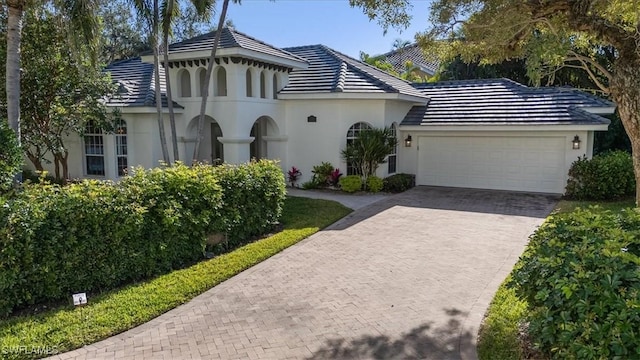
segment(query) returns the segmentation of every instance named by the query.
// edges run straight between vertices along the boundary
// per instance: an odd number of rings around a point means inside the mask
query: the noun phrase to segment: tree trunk
[[[205,75],[205,80],[201,90],[202,99],[198,123],[197,134],[193,157],[193,161],[197,161],[201,139],[203,138],[204,122],[205,113],[209,93],[208,92],[213,65],[215,62],[215,56],[220,39],[229,3],[229,0],[224,0],[221,14],[219,20],[218,25],[210,55],[209,61]]]
[[[42,163],[41,158],[29,151],[27,151],[26,154],[29,159],[34,166],[36,170],[36,171],[41,172],[45,171],[44,170]],[[39,153],[39,150],[36,152]]]
[[[154,73],[155,71],[154,80],[155,92],[156,108],[158,120],[159,134],[163,158],[163,159],[166,164],[171,164],[167,147],[166,136],[162,111],[162,105],[160,83],[159,51],[158,30],[159,26],[159,7],[158,0],[154,0],[153,18],[152,25],[152,38],[154,62]]]
[[[19,0],[15,1],[7,1],[8,12],[7,25],[7,43],[6,66],[6,78],[5,82],[6,90],[6,104],[8,121],[9,125],[16,135],[19,146],[21,142],[20,125],[20,52],[21,34],[23,14],[24,0]],[[22,182],[22,173],[18,172],[14,177],[15,181]]]
[[[631,141],[634,170],[636,182],[636,206],[640,206],[640,57],[636,55],[623,54],[616,62],[614,75],[611,81],[611,89],[612,97],[615,102],[625,130]]]
[[[175,117],[173,106],[172,94],[170,78],[168,69],[169,59],[169,42],[168,38],[170,24],[168,27],[163,29],[164,64],[165,74],[165,78],[166,94],[168,102],[168,107],[170,123],[174,161],[179,161],[179,156]],[[174,1],[170,0],[168,3],[168,7],[166,16],[171,16],[173,12]]]

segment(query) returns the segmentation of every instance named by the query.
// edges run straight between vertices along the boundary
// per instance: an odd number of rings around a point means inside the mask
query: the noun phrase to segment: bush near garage
[[[569,179],[566,188],[566,197],[578,200],[611,200],[635,195],[635,180],[632,157],[629,153],[622,151],[613,151],[594,156],[592,159],[580,158],[573,163],[569,171]]]
[[[383,179],[380,178],[376,176],[371,176],[367,178],[366,183],[367,190],[374,193],[380,192],[383,188]]]
[[[210,167],[206,165],[185,166],[181,165],[150,170],[137,169],[118,184],[88,180],[65,186],[46,184],[26,184],[23,191],[1,202],[0,210],[0,316],[7,316],[15,309],[37,303],[62,300],[77,292],[99,292],[189,265],[203,258],[207,234],[224,233],[233,245],[271,228],[280,216],[285,195],[284,176],[275,162],[262,161],[247,165]]]
[[[403,192],[415,186],[415,175],[407,174],[403,173],[399,173],[386,177],[383,181],[383,190],[386,192],[396,193]]]
[[[528,246],[513,274],[513,284],[518,294],[529,303],[529,333],[538,348],[555,358],[572,359],[632,358],[640,354],[640,235],[640,211],[629,209],[617,214],[592,208],[587,210],[579,209],[571,213],[552,216],[532,237]]]

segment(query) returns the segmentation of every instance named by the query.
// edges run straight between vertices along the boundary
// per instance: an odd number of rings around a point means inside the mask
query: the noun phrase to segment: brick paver
[[[522,251],[528,237],[551,210],[557,199],[550,196],[478,190],[420,187],[399,195],[391,196],[359,210],[323,231],[217,286],[187,303],[137,328],[81,349],[56,356],[60,359],[444,359],[474,359],[477,329],[494,292],[510,270]]]

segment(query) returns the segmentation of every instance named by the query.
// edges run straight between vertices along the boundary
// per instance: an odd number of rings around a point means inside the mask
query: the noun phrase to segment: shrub
[[[350,176],[343,177],[339,180],[339,184],[342,190],[346,192],[352,193],[361,190],[362,186],[362,180],[360,176],[356,175],[348,175]]]
[[[376,176],[371,176],[367,178],[366,183],[367,190],[374,193],[380,192],[383,188],[383,180],[380,178]]]
[[[316,183],[313,179],[303,183],[301,185],[303,189],[308,190],[317,189],[321,187],[320,184]]]
[[[401,173],[392,175],[384,179],[383,184],[383,190],[387,192],[396,193],[403,192],[415,186],[415,175]]]
[[[23,191],[0,204],[0,291],[0,316],[8,315],[15,308],[44,301],[58,301],[75,292],[93,292],[105,290],[185,266],[203,258],[206,236],[213,233],[226,233],[232,244],[263,231],[273,225],[280,215],[285,194],[284,177],[276,163],[263,161],[236,167],[216,167],[197,165],[190,168],[180,164],[170,167],[150,170],[136,169],[118,184],[86,180],[65,186],[41,184],[26,184]]]
[[[334,169],[333,165],[328,162],[323,162],[319,165],[314,166],[312,170],[313,176],[312,181],[320,187],[325,187],[329,185],[331,176]]]
[[[637,267],[640,262],[640,211],[628,210],[616,215],[608,211],[600,212],[579,209],[572,213],[555,216],[534,234],[513,275],[516,290],[520,296],[527,300],[529,308],[530,334],[538,347],[558,358],[590,359],[607,358],[630,358],[636,355],[640,345],[640,274]]]
[[[329,177],[329,184],[334,187],[335,187],[339,186],[339,182],[340,178],[343,174],[341,173],[340,169],[336,168],[331,173]]]
[[[573,163],[569,171],[569,178],[565,191],[567,197],[579,200],[607,200],[635,195],[635,180],[632,157],[629,153],[622,151],[614,151],[600,155],[596,155],[592,159],[580,158]]]
[[[302,173],[299,169],[294,166],[292,166],[292,168],[287,172],[288,178],[288,180],[291,185],[291,187],[295,187],[296,184]]]
[[[0,118],[0,191],[6,190],[11,186],[14,177],[20,170],[23,158],[23,153],[19,145],[14,132],[8,125],[6,119]]]

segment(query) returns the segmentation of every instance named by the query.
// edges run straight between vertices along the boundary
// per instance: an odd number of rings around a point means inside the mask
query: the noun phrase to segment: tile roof
[[[397,93],[427,99],[421,91],[415,89],[409,82],[398,78],[367,64],[322,45],[299,46],[284,49],[306,60],[309,64],[308,69],[295,69],[290,73],[288,85],[280,91],[281,94],[310,93]]]
[[[223,28],[218,49],[237,48],[241,48],[258,52],[269,55],[275,56],[294,61],[305,61],[295,55],[249,36],[234,29],[227,28]],[[169,45],[170,53],[193,51],[204,50],[211,50],[214,41],[216,30],[208,33],[176,43]]]
[[[413,85],[431,99],[426,106],[414,106],[408,113],[400,125],[483,125],[487,124],[502,125],[522,124],[527,125],[539,124],[562,125],[593,124],[609,124],[609,119],[590,113],[581,108],[614,108],[614,104],[608,101],[575,89],[552,87],[531,88],[507,79],[490,79],[486,80],[473,80],[455,81]]]
[[[402,74],[405,70],[405,65],[407,61],[411,61],[414,65],[419,67],[423,71],[432,75],[436,73],[440,65],[439,59],[434,55],[426,56],[420,47],[416,44],[412,44],[405,47],[381,55],[391,64],[398,73]]]
[[[131,59],[114,62],[105,68],[103,72],[109,72],[113,81],[120,85],[119,96],[109,100],[108,104],[112,106],[129,107],[155,107],[155,103],[154,68],[153,64],[145,63],[144,64],[139,57]],[[166,95],[164,70],[161,66],[160,72],[161,97],[163,108],[168,106]],[[174,107],[181,108],[183,107],[174,102]]]

